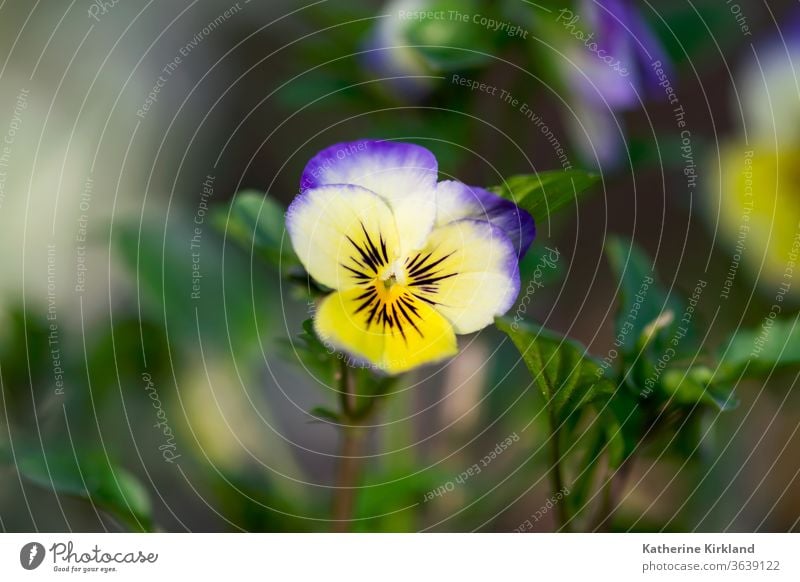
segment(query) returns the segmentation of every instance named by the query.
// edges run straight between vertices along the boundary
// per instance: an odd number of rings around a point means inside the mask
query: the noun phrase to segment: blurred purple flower
[[[571,61],[557,69],[568,92],[571,109],[569,128],[574,143],[583,158],[599,166],[618,163],[625,149],[625,144],[621,121],[616,116],[620,112],[636,108],[643,92],[656,89],[659,81],[652,66],[660,61],[662,68],[669,68],[667,56],[659,41],[633,3],[627,0],[580,0],[577,12],[566,8],[560,10],[556,16],[557,48]]]

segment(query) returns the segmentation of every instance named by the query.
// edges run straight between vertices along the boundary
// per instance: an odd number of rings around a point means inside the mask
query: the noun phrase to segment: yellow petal
[[[286,223],[292,244],[300,260],[310,275],[321,284],[334,289],[347,289],[376,276],[380,270],[396,259],[399,248],[397,231],[393,214],[387,203],[377,195],[362,187],[349,185],[331,185],[310,189],[297,196],[288,209]]]
[[[452,326],[438,313],[423,301],[415,297],[400,284],[386,288],[382,281],[358,288],[333,293],[322,300],[315,317],[315,328],[322,341],[334,348],[345,351],[360,361],[364,361],[390,374],[400,373],[421,365],[438,361],[451,356],[457,352],[457,344]]]
[[[513,305],[520,288],[518,261],[516,249],[506,234],[499,228],[486,221],[465,219],[453,222],[433,230],[426,246],[419,254],[412,256],[407,264],[407,285],[414,294],[427,301],[451,323],[458,334],[471,333],[491,324],[496,316],[502,315]]]
[[[800,180],[797,168],[800,161],[800,150],[787,148],[779,151],[762,147],[752,148],[742,145],[725,148],[722,153],[721,162],[720,190],[712,201],[711,214],[712,220],[719,211],[719,227],[724,241],[728,244],[735,256],[740,255],[759,283],[770,289],[785,281],[784,277],[796,237],[800,234]]]

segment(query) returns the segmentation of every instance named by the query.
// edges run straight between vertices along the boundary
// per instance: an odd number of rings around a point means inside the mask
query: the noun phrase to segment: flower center
[[[397,259],[383,268],[379,273],[378,277],[383,283],[385,289],[388,290],[397,285],[406,285],[407,281],[406,278],[405,261],[401,259]]]
[[[455,252],[444,253],[439,251],[419,252],[405,258],[396,258],[390,252],[383,236],[379,232],[372,235],[361,222],[361,236],[347,237],[352,246],[352,253],[342,265],[353,277],[355,281],[364,291],[356,297],[357,304],[352,315],[364,314],[367,331],[373,324],[385,332],[398,333],[405,339],[409,328],[423,337],[420,325],[422,319],[418,305],[423,302],[436,306],[440,282],[455,276],[456,272],[448,268],[447,261]]]

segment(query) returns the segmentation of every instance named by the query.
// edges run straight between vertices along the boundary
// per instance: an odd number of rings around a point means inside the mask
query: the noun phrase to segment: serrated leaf
[[[600,180],[600,174],[579,170],[557,170],[530,174],[516,175],[506,179],[502,184],[489,189],[495,193],[513,202],[530,213],[538,221],[542,221],[563,207],[576,201],[579,195],[583,194]]]
[[[495,323],[499,329],[508,335],[520,353],[533,378],[547,402],[554,419],[560,424],[582,407],[602,397],[608,397],[614,392],[615,386],[609,381],[602,378],[602,370],[598,362],[589,357],[585,348],[579,344],[544,328],[530,323],[515,321],[509,318],[498,318]]]

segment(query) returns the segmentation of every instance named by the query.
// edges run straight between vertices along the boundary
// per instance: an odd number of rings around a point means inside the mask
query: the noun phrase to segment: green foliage
[[[696,366],[688,368],[683,368],[675,366],[665,371],[663,376],[662,385],[671,402],[677,405],[684,405],[693,406],[697,404],[710,406],[721,411],[733,410],[739,402],[733,397],[731,389],[727,389],[714,381],[712,370],[706,366]]]
[[[605,249],[612,270],[619,283],[619,302],[616,320],[616,340],[622,352],[627,355],[647,345],[659,344],[662,339],[668,337],[675,328],[675,320],[680,317],[681,310],[675,297],[669,297],[659,283],[651,261],[643,251],[631,242],[618,237],[613,236],[608,238]]]
[[[538,221],[544,221],[548,217],[570,203],[576,203],[579,196],[585,193],[600,180],[600,174],[579,170],[555,170],[532,174],[516,175],[506,179],[503,184],[489,189],[495,193],[514,202],[519,206],[527,211]]]
[[[610,396],[614,390],[613,384],[602,378],[600,365],[587,354],[587,350],[578,343],[538,326],[524,322],[517,322],[507,318],[497,318],[496,324],[499,329],[508,335],[521,354],[526,365],[546,401],[555,423],[559,425],[581,408],[602,398]]]
[[[20,476],[29,482],[60,495],[74,496],[87,500],[97,508],[106,512],[133,531],[151,531],[153,527],[152,509],[148,493],[137,478],[100,452],[88,453],[84,450],[69,449],[56,445],[35,448],[32,443],[20,444],[15,442],[13,453],[9,447],[3,447],[2,460],[14,465]]]
[[[270,298],[273,292],[260,272],[251,268],[250,262],[231,246],[225,246],[209,227],[202,229],[197,246],[193,247],[191,241],[196,232],[176,226],[158,227],[146,221],[140,229],[138,223],[122,223],[115,227],[117,246],[121,257],[135,281],[135,292],[142,296],[146,314],[155,321],[163,323],[170,342],[179,337],[179,345],[194,351],[201,341],[203,349],[214,349],[232,353],[235,357],[251,355],[259,344],[259,333],[266,328],[273,315],[269,308],[276,305]]]
[[[767,317],[756,329],[745,329],[737,331],[719,351],[720,365],[719,375],[734,382],[740,377],[764,377],[777,368],[800,365],[800,327],[797,315],[793,318],[782,320]]]
[[[436,502],[425,502],[425,495],[455,477],[439,465],[421,469],[417,466],[402,465],[393,465],[385,470],[376,471],[365,477],[356,507],[356,515],[361,519],[356,526],[356,530],[362,532],[380,531],[407,532],[419,531],[421,525],[420,518]]]
[[[576,517],[585,511],[598,471],[597,464],[604,460],[608,471],[616,471],[648,441],[663,440],[684,457],[699,450],[708,431],[704,424],[707,414],[730,410],[737,405],[730,384],[720,375],[715,376],[712,367],[700,362],[691,329],[699,315],[696,310],[703,284],[687,299],[672,296],[661,287],[648,256],[632,242],[612,237],[606,246],[612,269],[619,280],[620,298],[616,323],[615,350],[609,351],[608,361],[599,362],[591,357],[583,346],[541,327],[517,319],[501,318],[496,320],[497,327],[511,338],[545,399],[556,456],[561,456],[560,436],[583,454],[573,456],[576,476],[568,506]],[[740,366],[749,361],[742,346],[733,345],[730,367]],[[776,344],[784,345],[793,335],[795,329],[777,325]],[[772,361],[780,351],[766,344],[764,351]],[[744,334],[738,341],[752,347],[753,336]],[[791,352],[786,361],[793,361]]]
[[[212,224],[219,230],[236,241],[248,252],[254,251],[269,262],[288,268],[300,264],[285,232],[285,209],[272,198],[256,191],[248,190],[237,194],[228,208],[218,207],[212,214]]]
[[[331,388],[342,398],[342,374],[347,374],[355,399],[355,409],[350,412],[350,420],[357,420],[369,414],[379,399],[389,394],[395,387],[398,378],[380,374],[369,366],[353,361],[346,355],[321,341],[314,330],[313,319],[308,319],[303,322],[303,332],[293,340],[285,340],[281,342],[286,359],[298,364],[314,376],[317,382],[331,392]],[[312,409],[310,414],[323,420],[339,423],[348,418],[325,407],[320,406]]]
[[[285,339],[280,342],[286,360],[296,362],[310,373],[321,383],[326,386],[334,386],[338,366],[332,350],[327,347],[317,336],[313,326],[313,319],[306,319],[302,325],[303,331],[293,340]]]
[[[699,315],[695,312],[703,287],[696,288],[694,295],[688,300],[666,292],[660,284],[649,257],[631,241],[612,236],[607,243],[606,250],[613,272],[619,280],[620,298],[616,327],[615,345],[620,347],[622,354],[619,372],[630,395],[645,412],[641,427],[650,426],[673,410],[690,411],[707,407],[719,410],[728,410],[736,406],[736,401],[731,395],[731,389],[715,378],[708,367],[695,362],[699,356],[693,330]],[[625,406],[623,412],[631,417],[630,406]]]

